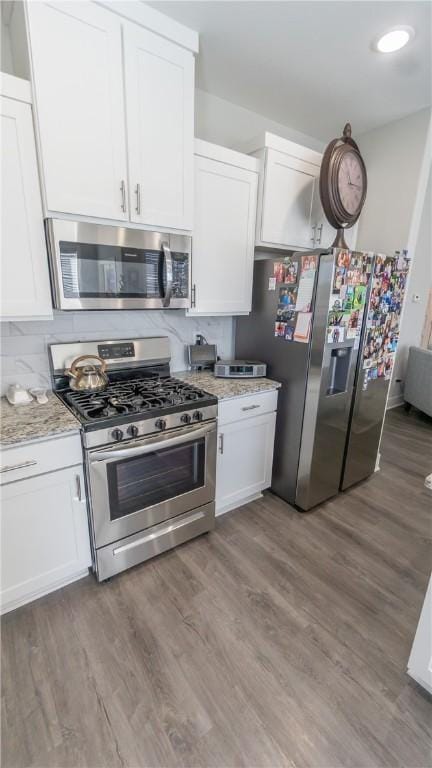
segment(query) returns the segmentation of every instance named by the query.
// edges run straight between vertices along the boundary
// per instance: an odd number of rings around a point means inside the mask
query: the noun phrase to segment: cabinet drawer
[[[218,423],[220,425],[249,418],[255,416],[271,412],[276,410],[278,392],[276,389],[242,396],[220,401],[218,405]]]
[[[74,434],[63,437],[50,439],[45,441],[7,448],[1,451],[0,472],[0,485],[76,465],[83,463],[80,434]]]

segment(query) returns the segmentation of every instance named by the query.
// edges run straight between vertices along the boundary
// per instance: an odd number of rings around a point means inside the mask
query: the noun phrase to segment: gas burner
[[[71,405],[85,423],[129,414],[133,416],[179,406],[191,407],[208,398],[207,394],[192,386],[170,377],[159,377],[155,375],[126,378],[111,378],[108,386],[103,392],[93,393],[78,392],[68,389],[63,395],[64,399]]]

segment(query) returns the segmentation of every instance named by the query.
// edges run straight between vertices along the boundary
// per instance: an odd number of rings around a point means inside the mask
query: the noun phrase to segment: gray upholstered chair
[[[409,354],[406,372],[405,383],[403,395],[405,403],[408,407],[413,406],[432,417],[432,349],[424,349],[412,346],[409,350]]]

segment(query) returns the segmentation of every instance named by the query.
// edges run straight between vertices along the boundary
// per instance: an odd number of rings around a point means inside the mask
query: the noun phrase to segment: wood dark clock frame
[[[358,146],[351,136],[351,126],[348,122],[344,127],[343,136],[330,142],[324,153],[320,171],[319,188],[321,201],[324,212],[330,224],[338,230],[335,240],[331,247],[347,248],[344,236],[344,230],[353,226],[359,217],[366,198],[367,186],[367,177],[366,168]],[[342,159],[347,152],[353,152],[357,155],[363,176],[363,186],[361,199],[355,212],[350,214],[344,207],[341,200],[338,181],[339,175],[339,170]]]

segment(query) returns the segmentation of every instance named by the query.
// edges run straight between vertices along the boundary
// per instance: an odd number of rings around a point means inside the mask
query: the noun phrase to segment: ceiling
[[[197,87],[323,141],[339,134],[345,122],[350,120],[357,134],[417,111],[431,103],[431,4],[427,2],[380,0],[372,2],[337,0],[275,2],[264,0],[238,2],[229,0],[162,1],[148,4],[200,33],[200,52],[197,63]],[[396,53],[384,55],[371,50],[371,42],[381,33],[398,24],[413,26],[417,34],[406,48]]]

